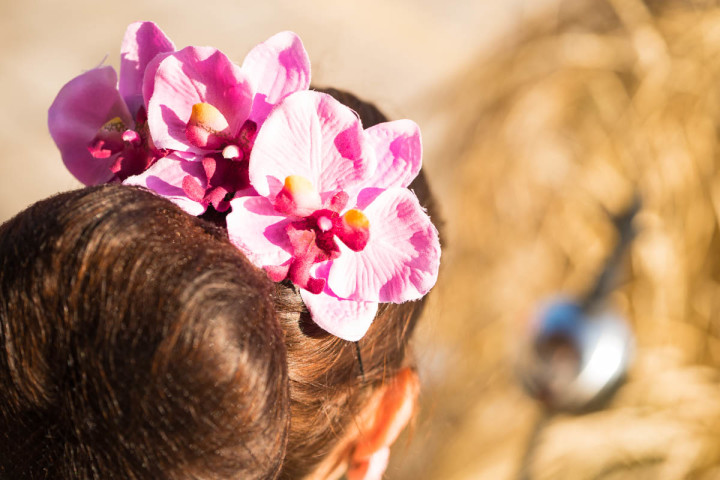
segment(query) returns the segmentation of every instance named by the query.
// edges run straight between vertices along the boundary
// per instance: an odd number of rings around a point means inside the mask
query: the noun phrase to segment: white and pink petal
[[[144,104],[142,91],[143,87],[143,79],[146,68],[151,61],[160,53],[172,52],[176,49],[172,42],[154,22],[137,22],[130,24],[126,30],[121,47],[121,62],[119,78],[119,92],[127,104],[131,113],[135,114]]]
[[[327,286],[321,294],[314,294],[304,290],[300,290],[301,296],[314,322],[324,330],[340,338],[350,341],[358,341],[364,336],[375,318],[378,308],[378,302],[357,301],[342,299],[333,294]]]
[[[146,106],[149,106],[149,102],[154,92],[155,84],[155,79],[157,71],[162,61],[174,52],[167,52],[165,53],[159,53],[146,65],[142,81],[142,89],[143,101]]]
[[[192,178],[204,187],[208,183],[201,162],[188,161],[177,155],[170,155],[156,161],[151,167],[141,174],[127,178],[122,184],[141,186],[149,189],[161,196],[167,198],[191,215],[198,216],[205,212],[206,206],[198,200],[190,198],[183,187],[183,183],[187,177]]]
[[[339,297],[358,300],[399,303],[420,298],[429,291],[436,281],[439,267],[440,251],[438,232],[412,192],[404,188],[391,188],[381,193],[363,212],[368,217],[370,233],[368,243],[362,251],[356,252],[340,243],[341,255],[332,262],[327,277],[328,285]]]
[[[422,163],[422,144],[420,130],[417,124],[409,119],[381,123],[365,129],[365,138],[375,152],[377,160],[377,168],[371,178],[367,179],[367,184],[376,188],[407,187],[418,174]]]
[[[302,90],[307,90],[310,84],[310,60],[299,37],[293,32],[286,31],[277,34],[252,49],[246,57],[242,65],[242,69],[247,75],[255,87],[255,94],[250,119],[254,121],[260,126],[264,121],[274,106],[289,94]]]
[[[231,201],[231,211],[226,218],[229,240],[244,253],[253,264],[260,268],[282,265],[292,259],[292,246],[285,230],[291,220],[276,212],[273,205],[264,197],[256,196],[237,197]]]
[[[311,91],[301,91],[287,96],[271,113],[258,133],[251,156],[249,169],[250,181],[260,195],[267,196],[272,202],[282,188],[286,177],[296,175],[308,179],[319,193],[327,198],[339,190],[355,193],[375,168],[375,156],[365,143],[361,124],[355,113],[327,94]]]

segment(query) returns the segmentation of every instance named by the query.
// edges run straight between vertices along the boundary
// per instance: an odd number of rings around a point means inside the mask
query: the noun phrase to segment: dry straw
[[[424,416],[393,478],[468,479],[486,478],[581,479],[637,479],[720,478],[720,305],[720,150],[720,7],[715,2],[615,0],[562,3],[553,13],[531,22],[491,56],[480,59],[438,98],[433,110],[450,125],[448,138],[430,166],[447,222],[448,247],[432,318],[426,324],[419,355],[426,388]],[[629,319],[637,336],[638,355],[627,383],[605,410],[580,417],[554,417],[539,425],[540,409],[517,388],[512,369],[513,350],[537,302],[557,292],[581,293],[598,273],[616,238],[608,214],[620,212],[638,192],[644,204],[636,222],[640,233],[631,248],[623,277],[609,300]],[[539,424],[537,441],[528,449],[528,437]]]

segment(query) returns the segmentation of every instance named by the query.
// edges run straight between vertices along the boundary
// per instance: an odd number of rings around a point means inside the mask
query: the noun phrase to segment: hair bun
[[[167,200],[131,186],[106,185],[65,193],[35,204],[4,225],[0,231],[0,361],[0,457],[0,472],[11,478],[169,478],[191,475],[242,478],[272,478],[282,465],[289,421],[287,365],[284,337],[273,308],[273,284],[227,241],[223,231],[180,210]]]

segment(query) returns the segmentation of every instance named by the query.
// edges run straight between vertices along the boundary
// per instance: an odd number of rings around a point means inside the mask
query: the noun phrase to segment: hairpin
[[[282,32],[253,48],[239,67],[220,51],[210,47],[189,47],[179,50],[153,22],[140,22],[129,25],[122,43],[119,79],[112,67],[101,66],[76,77],[63,87],[49,110],[49,129],[69,170],[85,185],[114,182],[143,186],[171,200],[192,215],[201,215],[209,208],[225,213],[229,238],[256,266],[263,268],[274,282],[288,280],[297,286],[314,321],[329,333],[353,342],[365,335],[381,302],[399,303],[423,297],[437,280],[440,255],[439,234],[409,186],[421,168],[422,147],[419,127],[410,120],[387,122],[364,129],[356,113],[326,94],[310,90],[310,61],[301,41],[293,32]]]

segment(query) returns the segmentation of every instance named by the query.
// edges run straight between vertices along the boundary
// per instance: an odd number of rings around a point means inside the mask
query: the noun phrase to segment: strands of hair
[[[279,471],[287,437],[288,392],[284,342],[271,299],[272,283],[229,244],[221,230],[190,216],[163,199],[135,188],[110,185],[69,192],[40,202],[5,224],[0,231],[0,467],[3,478],[174,478],[189,475],[199,478],[269,478]]]

